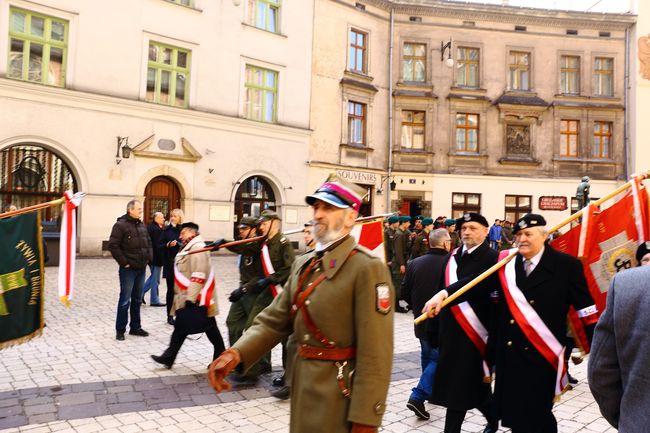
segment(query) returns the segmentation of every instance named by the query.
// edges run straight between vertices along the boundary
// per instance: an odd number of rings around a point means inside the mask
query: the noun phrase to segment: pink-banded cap
[[[350,207],[357,211],[360,209],[366,190],[362,187],[343,179],[333,172],[328,178],[313,194],[306,196],[305,200],[309,205],[313,205],[317,199],[339,208],[346,208]]]

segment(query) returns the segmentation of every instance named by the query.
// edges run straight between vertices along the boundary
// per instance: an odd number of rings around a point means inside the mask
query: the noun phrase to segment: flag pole
[[[58,205],[65,203],[65,198],[62,198],[51,201],[18,209],[14,211],[5,212],[0,214],[0,219],[7,218],[26,213]]]
[[[360,217],[355,220],[355,224],[374,220],[389,217],[397,214],[399,212],[394,212],[390,213],[387,213],[364,217]],[[283,232],[284,235],[289,235],[298,233],[302,233],[304,230],[304,228],[296,228],[298,229],[294,229]]]
[[[242,244],[251,243],[257,241],[262,240],[266,238],[266,236],[258,236],[256,237],[234,241],[222,244],[216,247],[214,246],[207,246],[203,248],[186,252],[180,252],[176,255],[180,256],[189,255],[209,251],[213,251],[219,249],[233,246]]]
[[[647,171],[639,175],[635,176],[629,181],[607,194],[598,200],[586,206],[574,214],[568,217],[548,230],[549,234],[559,229],[582,216],[584,211],[591,205],[599,206],[606,201],[612,198],[631,187],[633,182],[641,181],[649,177],[650,171]],[[505,265],[516,256],[517,251],[515,251],[486,270],[464,286],[444,300],[440,307],[443,308],[474,287]],[[429,318],[427,313],[423,313],[414,320],[414,324],[419,324]]]

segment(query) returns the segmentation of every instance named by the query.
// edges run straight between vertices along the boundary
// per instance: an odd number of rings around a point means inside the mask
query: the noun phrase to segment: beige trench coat
[[[196,302],[204,285],[200,280],[207,280],[212,269],[210,261],[210,252],[204,252],[188,255],[181,255],[180,252],[196,250],[205,247],[205,241],[199,234],[187,244],[183,248],[175,258],[175,272],[178,271],[190,282],[186,291],[180,289],[176,281],[174,285],[174,302],[170,314],[173,314],[177,310],[185,307],[185,301]],[[216,285],[212,295],[213,304],[208,309],[208,317],[210,317],[218,315],[217,292]],[[193,278],[200,281],[192,281]]]
[[[362,247],[358,247],[351,236],[333,249],[324,254],[320,268],[312,274],[308,281],[314,281],[323,271],[327,277],[309,297],[307,307],[310,315],[323,334],[334,341],[337,347],[356,346],[356,359],[349,361],[345,369],[345,376],[352,393],[350,399],[343,396],[336,379],[338,369],[333,361],[303,359],[298,355],[295,361],[292,382],[290,431],[296,433],[348,433],[352,422],[379,427],[385,408],[386,397],[391,375],[393,348],[393,309],[391,303],[394,297],[389,275],[385,264]],[[300,312],[292,319],[291,307],[300,273],[316,253],[310,252],[296,260],[284,290],[257,318],[253,324],[234,345],[241,353],[245,370],[292,331],[298,344],[324,347],[306,328]],[[345,260],[353,249],[357,249],[357,253]],[[351,369],[355,373],[350,377]]]

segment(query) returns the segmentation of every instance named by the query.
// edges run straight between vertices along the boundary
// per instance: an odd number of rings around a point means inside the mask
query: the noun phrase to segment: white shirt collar
[[[470,254],[478,248],[481,244],[475,246],[469,249],[466,249],[465,245],[463,244],[461,252],[461,255],[468,254]]]
[[[531,265],[532,266],[531,270],[535,268],[538,264],[544,252],[545,247],[543,246],[541,250],[534,256],[530,259]],[[525,257],[524,260],[526,260]]]

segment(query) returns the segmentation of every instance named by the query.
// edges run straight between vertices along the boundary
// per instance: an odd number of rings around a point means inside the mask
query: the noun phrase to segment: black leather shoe
[[[424,406],[424,402],[411,399],[409,399],[406,406],[409,409],[414,412],[417,417],[423,420],[430,420],[430,414],[426,410]]]
[[[228,377],[228,381],[234,386],[249,386],[257,384],[258,380],[258,377],[242,376],[233,374],[229,376]]]
[[[125,339],[124,332],[117,332],[116,335],[116,340],[120,341],[124,341]]]
[[[483,433],[497,433],[498,429],[498,421],[489,421],[487,425],[483,431]]]
[[[271,392],[270,394],[274,397],[275,397],[281,400],[286,400],[290,398],[290,387],[288,386],[284,386],[280,388]]]
[[[130,330],[129,333],[131,335],[146,337],[149,336],[149,333],[143,329],[141,327],[140,329],[134,330]]]
[[[285,381],[284,376],[279,376],[275,378],[274,378],[272,382],[272,386],[277,387],[284,387],[285,385]]]
[[[167,305],[164,303],[154,303],[156,304],[152,304],[149,306],[156,307],[163,307]]]
[[[397,307],[396,305],[395,311],[399,313],[407,313],[408,311],[409,310],[405,308],[398,305]]]
[[[168,324],[173,326],[174,324],[175,326],[175,320],[172,316],[168,316],[167,321]]]
[[[145,299],[143,298],[141,302],[143,304],[141,305],[146,305]]]
[[[579,380],[567,373],[568,378],[568,382],[573,385],[574,385],[578,384]]]
[[[163,365],[168,369],[171,369],[173,364],[172,362],[162,356],[152,355],[151,354],[151,358],[156,362]]]

